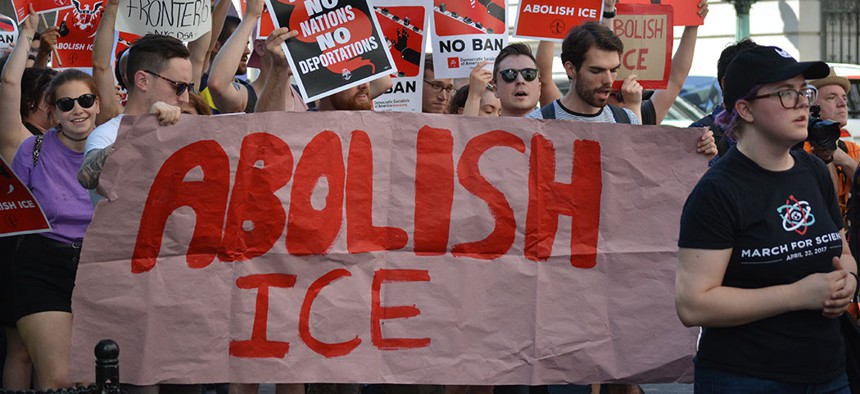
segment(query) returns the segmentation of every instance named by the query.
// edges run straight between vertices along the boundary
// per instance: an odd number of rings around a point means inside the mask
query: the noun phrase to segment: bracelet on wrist
[[[612,18],[615,18],[617,15],[617,9],[613,9],[610,11],[604,10],[602,14],[604,16],[602,17],[608,19]]]

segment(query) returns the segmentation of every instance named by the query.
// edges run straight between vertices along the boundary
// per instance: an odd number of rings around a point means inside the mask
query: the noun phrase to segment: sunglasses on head
[[[193,91],[194,87],[194,83],[178,82],[160,75],[157,73],[147,70],[141,70],[150,74],[160,78],[171,84],[176,90],[176,95],[181,96],[184,92],[189,91]]]
[[[502,70],[499,72],[504,82],[511,83],[516,80],[518,74],[522,75],[524,80],[528,82],[532,81],[536,79],[538,74],[538,70],[534,68],[525,68],[521,69],[510,69]]]
[[[89,93],[80,96],[76,98],[72,98],[66,97],[56,100],[55,104],[60,111],[65,112],[71,111],[74,108],[76,100],[81,107],[82,108],[91,108],[94,104],[96,100],[96,95]]]

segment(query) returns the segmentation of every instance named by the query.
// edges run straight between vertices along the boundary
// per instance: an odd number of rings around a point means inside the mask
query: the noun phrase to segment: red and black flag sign
[[[378,78],[396,71],[375,16],[366,0],[267,0],[275,25],[298,31],[298,36],[285,42],[287,56],[304,100],[308,102]]]

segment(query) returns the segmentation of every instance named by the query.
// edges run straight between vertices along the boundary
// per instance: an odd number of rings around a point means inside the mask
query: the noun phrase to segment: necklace
[[[60,132],[64,137],[72,141],[77,142],[81,142],[86,140],[88,136],[85,136],[81,138],[74,138],[65,133],[61,128]]]

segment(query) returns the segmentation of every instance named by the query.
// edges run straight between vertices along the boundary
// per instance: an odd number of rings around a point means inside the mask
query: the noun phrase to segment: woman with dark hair
[[[3,159],[12,162],[12,169],[34,194],[52,227],[52,232],[20,236],[12,260],[13,314],[19,334],[32,360],[38,389],[69,387],[67,375],[71,334],[71,293],[74,282],[81,241],[92,216],[93,209],[87,191],[78,184],[76,174],[82,164],[85,140],[95,127],[95,120],[99,110],[99,100],[95,84],[91,76],[78,70],[71,69],[58,74],[52,79],[41,102],[58,124],[40,136],[31,136],[24,126],[14,105],[0,107],[1,115],[9,126],[1,130]],[[18,103],[21,87],[15,80],[23,73],[27,44],[15,48],[2,73],[3,84],[0,94],[4,102]],[[21,44],[30,41],[35,33],[35,18],[27,18],[21,29]],[[10,106],[15,111],[14,116],[9,113]]]
[[[759,47],[740,52],[727,68],[724,87],[725,110],[717,119],[738,142],[701,179],[688,198],[681,217],[679,263],[676,275],[676,309],[684,325],[704,327],[695,361],[695,393],[850,393],[845,370],[845,353],[838,317],[845,312],[857,287],[856,263],[847,246],[838,203],[827,169],[820,159],[792,147],[806,139],[809,108],[818,92],[804,80],[825,77],[830,70],[824,62],[799,62],[777,47]]]

